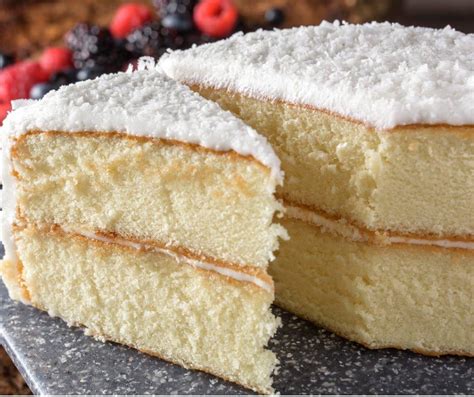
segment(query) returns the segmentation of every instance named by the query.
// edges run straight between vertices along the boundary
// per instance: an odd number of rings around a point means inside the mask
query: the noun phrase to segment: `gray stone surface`
[[[200,372],[189,371],[117,344],[99,342],[87,336],[78,328],[68,328],[65,323],[33,308],[9,300],[5,287],[0,282],[0,341],[5,347],[24,376],[34,393],[41,394],[239,394],[248,392],[237,386]],[[404,351],[388,350],[373,351],[347,341],[275,307],[274,312],[283,318],[283,326],[270,346],[278,355],[282,365],[274,383],[275,389],[284,394],[347,394],[474,394],[474,359],[455,357],[431,358]]]

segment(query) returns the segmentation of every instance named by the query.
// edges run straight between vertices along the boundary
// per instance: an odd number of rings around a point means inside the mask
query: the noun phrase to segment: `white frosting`
[[[17,258],[16,253],[12,230],[11,229],[14,221],[16,210],[15,185],[15,179],[12,174],[11,163],[9,160],[9,141],[6,135],[1,136],[2,146],[2,150],[0,154],[1,158],[1,177],[2,185],[1,225],[0,229],[1,233],[0,237],[4,247],[4,259],[16,262]]]
[[[374,233],[360,229],[350,224],[343,219],[332,219],[324,216],[312,211],[298,207],[292,206],[286,206],[286,216],[314,224],[329,232],[340,235],[350,240],[363,242],[374,241],[374,240],[383,244],[403,244],[414,245],[435,246],[445,248],[454,248],[470,250],[474,250],[474,241],[466,241],[443,239],[428,239],[389,235]]]
[[[212,271],[241,282],[250,282],[269,292],[273,292],[273,286],[256,276],[225,267],[212,264],[200,261],[179,255],[173,251],[156,247],[146,244],[133,242],[118,238],[111,239],[101,235],[91,232],[86,232],[71,228],[63,227],[62,229],[66,232],[82,236],[91,239],[107,243],[116,244],[139,250],[142,249],[152,250],[174,258],[179,263],[185,263],[198,268],[209,271]]]
[[[226,88],[259,98],[281,99],[292,103],[309,105],[321,109],[326,109],[382,129],[414,123],[463,125],[474,124],[474,35],[464,34],[448,27],[438,30],[387,23],[372,23],[361,25],[341,24],[337,21],[333,23],[324,22],[319,26],[314,26],[272,31],[259,31],[243,35],[239,33],[225,40],[163,55],[159,64],[168,75],[180,81],[199,83],[217,88]]]
[[[13,106],[14,111],[7,116],[0,131],[2,142],[2,177],[4,194],[3,203],[2,240],[5,246],[5,259],[16,260],[12,236],[11,227],[15,213],[15,182],[11,174],[11,166],[9,156],[12,139],[32,130],[75,132],[93,131],[104,132],[121,132],[133,135],[176,140],[195,144],[218,151],[233,151],[245,156],[249,155],[271,169],[272,174],[276,181],[281,183],[283,178],[278,158],[267,140],[230,113],[222,110],[217,104],[206,100],[186,87],[165,76],[151,61],[144,59],[141,63],[138,71],[105,75],[96,79],[65,86],[56,91],[52,91],[39,101],[27,100],[14,101]]]
[[[195,144],[218,151],[233,151],[245,156],[251,156],[272,170],[274,176],[281,180],[280,161],[266,139],[229,112],[224,111],[216,104],[203,98],[186,87],[175,82],[167,77],[149,62],[141,61],[141,70],[114,74],[104,75],[96,79],[62,87],[58,90],[50,92],[41,100],[15,102],[15,110],[8,115],[1,129],[1,135],[18,136],[30,130],[77,132],[87,131],[111,132],[116,131],[133,135],[176,140]]]

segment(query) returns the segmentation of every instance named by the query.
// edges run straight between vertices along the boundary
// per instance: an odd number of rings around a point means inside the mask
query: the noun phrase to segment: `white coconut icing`
[[[23,100],[15,104],[15,109],[5,120],[0,133],[4,136],[15,137],[32,130],[76,132],[89,131],[111,132],[115,131],[134,135],[176,140],[195,144],[218,151],[233,151],[245,156],[251,156],[272,170],[274,177],[281,179],[280,162],[266,138],[259,134],[229,112],[224,111],[216,104],[203,98],[186,87],[177,83],[163,74],[149,61],[142,61],[142,70],[105,75],[96,79],[62,87],[58,90],[50,92],[42,99],[37,101]]]
[[[145,59],[140,62],[139,70],[101,76],[97,79],[66,86],[49,93],[42,99],[37,101],[27,100],[15,101],[13,105],[14,111],[7,116],[0,131],[2,142],[2,177],[4,194],[3,203],[2,240],[5,246],[6,259],[15,260],[12,237],[11,227],[15,213],[15,188],[14,179],[11,175],[10,150],[12,139],[32,130],[75,132],[121,132],[133,135],[176,140],[195,144],[218,151],[233,151],[245,156],[251,156],[270,169],[275,180],[281,184],[283,178],[279,159],[266,139],[230,113],[222,110],[217,104],[206,100],[186,87],[165,76],[150,60]]]
[[[337,21],[316,26],[270,31],[259,31],[245,35],[238,33],[228,39],[182,51],[175,51],[164,55],[159,63],[166,73],[177,80],[232,90],[260,98],[278,99],[328,110],[363,122],[380,129],[389,129],[399,125],[416,124],[438,124],[467,125],[474,124],[474,35],[461,33],[449,27],[439,30],[386,23],[372,23],[361,25],[341,24]]]

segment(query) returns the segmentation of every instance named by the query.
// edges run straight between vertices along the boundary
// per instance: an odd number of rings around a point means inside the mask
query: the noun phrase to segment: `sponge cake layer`
[[[284,186],[279,189],[279,195],[290,204],[310,206],[313,210],[325,212],[371,230],[391,231],[401,234],[432,235],[469,238],[474,236],[474,179],[474,126],[455,126],[437,125],[401,126],[391,130],[378,130],[322,110],[294,105],[280,101],[266,101],[222,89],[194,85],[193,89],[231,111],[266,136],[281,159],[286,178]]]

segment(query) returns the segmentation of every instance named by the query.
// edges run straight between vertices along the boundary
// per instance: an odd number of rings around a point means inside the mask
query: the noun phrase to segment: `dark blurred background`
[[[374,20],[399,22],[406,25],[441,27],[448,25],[467,33],[474,32],[474,0],[224,0],[232,1],[238,11],[239,19],[233,30],[250,31],[260,27],[267,28],[317,24],[321,21],[338,19],[358,23]],[[2,58],[16,65],[26,59],[38,59],[47,47],[66,46],[64,35],[80,22],[101,26],[107,29],[116,14],[119,7],[129,1],[123,0],[0,0],[0,69],[6,70],[6,62],[2,67]],[[170,13],[174,2],[195,6],[197,0],[141,0],[136,2],[146,5],[153,19],[150,29],[138,31],[135,35],[143,51],[132,54],[130,58],[145,55],[158,56],[168,45],[183,49],[195,42],[199,43],[217,39],[205,35],[195,27],[184,33],[175,34],[172,26],[164,34],[161,30],[157,37],[153,36],[156,29],[162,29],[164,13]],[[107,63],[102,54],[85,54],[83,50],[78,61],[89,64],[85,74],[80,63],[71,60],[67,70],[68,76],[56,73],[32,83],[28,90],[21,92],[10,86],[5,98],[0,98],[0,122],[9,110],[9,100],[33,95],[43,95],[49,90],[81,79],[77,74],[90,78],[103,71]],[[0,346],[0,394],[28,394],[29,390],[4,350]],[[12,72],[1,81],[12,83],[7,77],[16,75]],[[75,56],[74,48],[70,48],[71,56]],[[127,42],[128,36],[119,43]],[[150,41],[143,44],[147,37]]]

